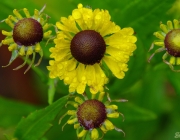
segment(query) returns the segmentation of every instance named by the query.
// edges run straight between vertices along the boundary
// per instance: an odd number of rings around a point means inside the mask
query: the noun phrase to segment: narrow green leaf
[[[27,118],[23,118],[19,124],[18,125],[16,130],[13,136],[19,140],[37,140],[41,138],[48,129],[51,129],[49,128],[53,126],[50,124],[55,118],[65,104],[67,100],[67,96],[61,98],[52,104],[45,108],[34,112],[30,114]]]

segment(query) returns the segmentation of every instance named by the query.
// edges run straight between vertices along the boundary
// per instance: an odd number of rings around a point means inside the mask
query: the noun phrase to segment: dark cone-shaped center
[[[43,35],[43,31],[42,26],[37,20],[30,18],[26,18],[19,20],[15,25],[13,31],[13,38],[15,42],[19,45],[30,46],[34,45],[39,42],[42,41]]]
[[[96,63],[99,63],[100,61],[103,57],[106,49],[106,45],[104,40],[102,36],[97,32],[93,30],[83,30],[85,31],[78,32],[73,38],[71,42],[71,46],[70,47],[72,56],[79,62],[84,63],[82,64],[92,65]]]
[[[77,115],[78,121],[81,125],[82,126],[87,130],[95,128],[100,127],[100,125],[104,122],[107,117],[106,114],[106,110],[105,105],[101,102],[97,100],[93,99],[95,100],[88,100],[86,101],[78,107]]]
[[[180,29],[174,29],[169,32],[167,34],[165,38],[164,43],[168,53],[173,56],[178,57],[180,57]]]

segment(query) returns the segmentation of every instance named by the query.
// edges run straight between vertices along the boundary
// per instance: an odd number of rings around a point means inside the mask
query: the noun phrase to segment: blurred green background
[[[40,10],[46,3],[46,8],[44,12],[51,17],[49,21],[54,24],[63,16],[67,17],[76,8],[78,3],[82,3],[85,7],[87,5],[93,8],[107,9],[112,17],[112,20],[122,28],[127,27],[133,27],[138,38],[137,45],[137,49],[134,54],[130,59],[129,64],[129,70],[126,74],[125,78],[121,80],[114,78],[112,75],[108,84],[109,92],[112,98],[124,98],[129,101],[125,103],[119,103],[119,111],[125,115],[125,121],[123,122],[121,117],[118,119],[110,119],[114,124],[125,132],[125,138],[122,133],[119,133],[114,130],[109,132],[105,135],[104,140],[153,140],[169,140],[180,139],[180,137],[175,138],[175,133],[180,131],[180,73],[173,73],[168,66],[162,62],[162,58],[163,52],[154,56],[150,64],[146,61],[153,51],[148,52],[152,42],[156,39],[153,35],[154,32],[159,30],[159,23],[162,22],[166,24],[167,20],[180,19],[180,0],[106,0],[37,0],[25,0],[27,1],[14,0],[0,1],[0,20],[6,19],[8,15],[12,14],[13,9],[17,9],[28,8],[32,16],[35,8]],[[24,69],[16,71],[11,70],[23,62],[21,59],[17,59],[12,65],[6,68],[0,68],[0,140],[12,139],[15,136],[22,140],[65,140],[77,140],[75,131],[72,125],[67,125],[62,132],[61,129],[62,125],[58,125],[59,117],[66,112],[63,108],[63,103],[67,99],[57,100],[68,93],[68,87],[64,85],[60,80],[56,88],[56,93],[54,99],[56,104],[48,105],[48,86],[51,82],[44,78],[35,71],[31,69],[27,74],[23,75]],[[44,72],[47,77],[48,74],[47,68],[49,57],[49,48],[54,44],[50,44],[44,48],[44,57],[43,61],[38,68]],[[0,47],[0,66],[7,65],[10,58],[10,52],[8,52],[7,46]],[[0,23],[0,30],[10,30],[10,28],[4,23]],[[1,34],[1,40],[4,38]],[[33,135],[35,137],[27,137]],[[47,106],[47,109],[42,109]],[[26,119],[21,119],[25,117]]]

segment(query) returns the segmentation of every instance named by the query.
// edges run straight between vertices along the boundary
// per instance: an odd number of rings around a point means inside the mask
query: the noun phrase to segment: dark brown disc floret
[[[82,127],[84,127],[85,130],[89,130],[91,129],[100,127],[103,122],[104,122],[107,117],[106,109],[104,104],[101,102],[97,100],[93,99],[91,100],[87,100],[82,104],[78,107],[77,115],[78,121]]]
[[[43,35],[43,29],[41,24],[36,20],[32,18],[26,18],[19,20],[15,25],[13,31],[13,36],[14,42],[21,46],[23,45],[26,46],[30,46],[34,45],[39,42],[42,41]]]
[[[91,65],[96,64],[94,63],[99,63],[103,57],[105,53],[106,47],[105,41],[104,40],[102,36],[97,32],[93,30],[84,30],[79,32],[73,37],[73,39],[71,41],[71,45],[70,47],[72,56],[79,62],[84,64]]]
[[[172,30],[167,33],[164,41],[165,47],[166,48],[168,53],[173,56],[176,57],[180,57],[180,29],[174,29]]]

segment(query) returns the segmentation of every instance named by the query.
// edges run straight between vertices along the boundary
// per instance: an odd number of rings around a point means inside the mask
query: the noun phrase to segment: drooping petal
[[[134,30],[131,28],[125,28],[121,29],[118,25],[111,21],[111,17],[108,11],[101,9],[97,9],[93,10],[93,9],[89,7],[85,7],[84,8],[82,4],[78,4],[78,8],[77,8],[72,11],[72,15],[68,16],[68,18],[62,17],[59,22],[56,23],[56,25],[60,31],[57,32],[57,36],[54,40],[55,46],[50,49],[51,55],[49,56],[59,63],[58,66],[54,65],[47,68],[51,71],[54,70],[59,73],[59,78],[64,81],[64,83],[69,85],[69,92],[76,92],[83,95],[87,85],[89,88],[91,93],[95,95],[99,92],[104,92],[104,85],[108,83],[108,78],[104,71],[104,67],[109,66],[108,67],[117,78],[121,79],[125,76],[124,72],[128,70],[126,62],[127,63],[130,57],[133,53],[136,48],[135,41],[136,43],[137,39],[134,35]],[[102,38],[102,41],[105,47],[106,47],[104,52],[100,54],[102,57],[97,56],[101,59],[96,62],[90,63],[81,61],[74,56],[74,52],[71,52],[73,47],[76,46],[78,51],[78,47],[75,45],[79,41],[77,38],[81,32],[86,30],[90,30],[99,33]],[[50,71],[51,77],[55,77],[55,73]],[[75,50],[77,56],[82,54]],[[55,68],[49,68],[53,66]],[[106,66],[104,64],[105,61]]]
[[[107,65],[115,76],[120,79],[124,78],[125,75],[123,69],[122,70],[118,67],[118,63],[110,57],[106,56],[105,56],[103,60],[104,60]]]

